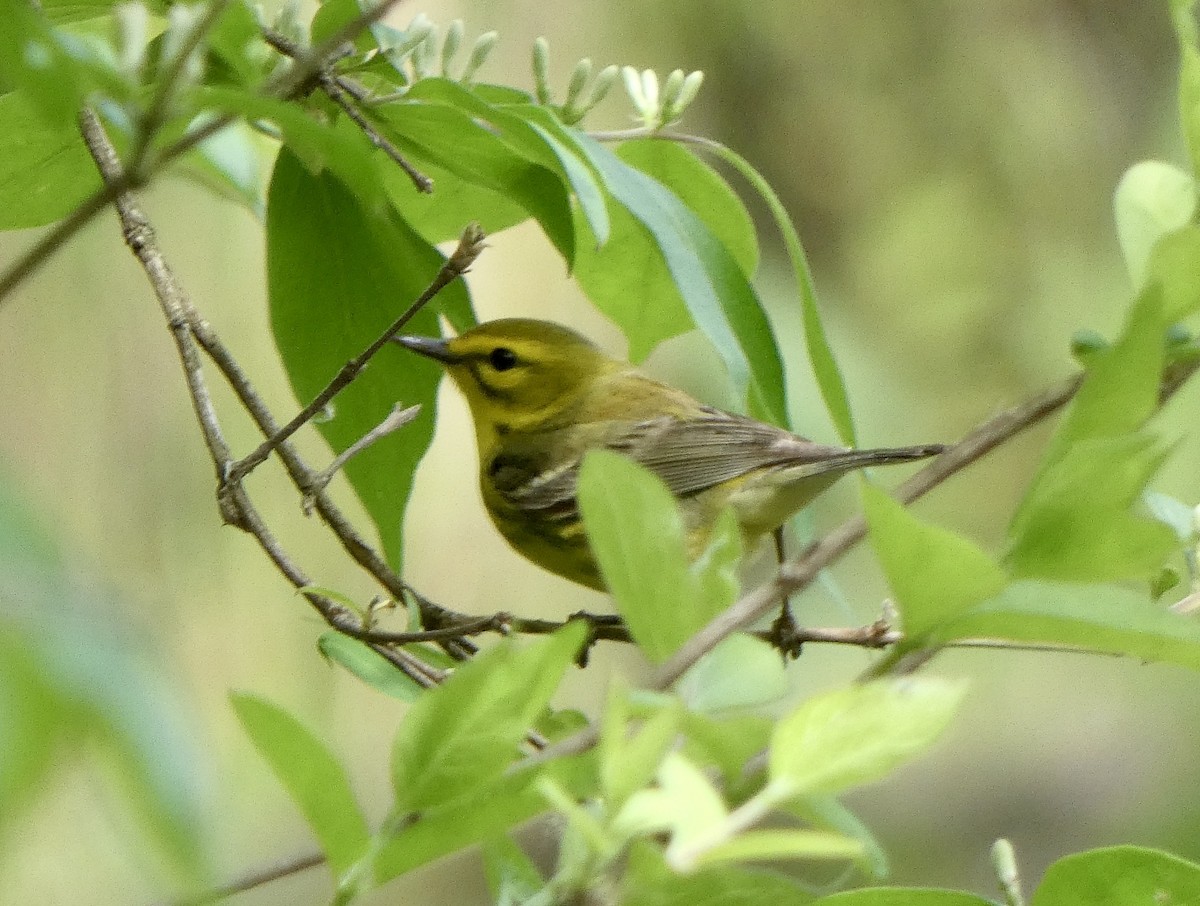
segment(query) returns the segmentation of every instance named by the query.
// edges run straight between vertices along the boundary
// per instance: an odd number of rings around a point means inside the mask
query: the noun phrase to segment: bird
[[[576,497],[576,483],[583,457],[592,449],[606,449],[627,456],[660,478],[680,503],[691,556],[701,554],[720,515],[731,507],[747,546],[778,530],[789,518],[848,471],[927,458],[944,452],[941,444],[862,450],[818,443],[761,421],[705,405],[680,389],[656,380],[628,362],[611,357],[580,333],[554,322],[524,318],[509,318],[485,322],[449,339],[406,335],[392,337],[400,346],[440,363],[465,398],[472,418],[479,452],[479,481],[484,505],[496,529],[517,552],[552,573],[599,591],[607,586],[589,546]]]

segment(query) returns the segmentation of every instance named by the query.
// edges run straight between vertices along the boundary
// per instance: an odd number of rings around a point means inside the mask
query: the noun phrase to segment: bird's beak
[[[435,338],[416,336],[396,336],[391,339],[402,346],[419,354],[446,364],[455,364],[459,359],[451,353],[446,340]]]

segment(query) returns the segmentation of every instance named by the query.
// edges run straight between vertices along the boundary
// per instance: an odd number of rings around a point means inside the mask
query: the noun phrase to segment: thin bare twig
[[[235,484],[267,458],[274,449],[325,408],[332,399],[358,376],[371,358],[383,348],[399,330],[445,287],[464,274],[482,251],[484,246],[482,229],[475,223],[465,228],[456,251],[448,258],[429,285],[409,307],[361,353],[346,363],[323,390],[290,421],[271,435],[257,448],[231,467],[227,480]]]
[[[114,199],[126,242],[143,267],[171,331],[184,372],[190,396],[219,479],[228,471],[231,455],[212,402],[192,328],[195,312],[160,250],[148,220],[129,192],[122,192]],[[286,553],[262,520],[243,489],[238,485],[220,498],[221,518],[253,535],[282,574],[300,590],[314,583]],[[79,114],[80,132],[104,180],[119,183],[122,170],[116,152],[101,122],[91,110],[86,109]],[[356,618],[344,607],[321,595],[305,591],[305,597],[332,627],[344,630],[358,628]]]
[[[432,193],[434,186],[432,179],[419,171],[392,142],[382,135],[358,108],[355,102],[363,99],[368,94],[364,88],[351,80],[324,69],[316,77],[321,90],[346,113],[373,145],[396,163],[412,181],[417,190],[425,194]],[[282,54],[295,58],[302,54],[302,48],[275,30],[265,28],[262,33],[265,41]]]
[[[205,906],[322,864],[327,860],[322,852],[316,851],[291,858],[265,868],[249,872],[238,878],[194,896],[175,901],[163,906]]]
[[[396,403],[391,411],[385,419],[336,456],[327,467],[316,474],[312,481],[312,490],[304,494],[302,507],[306,515],[310,515],[314,505],[313,493],[326,487],[336,474],[351,459],[381,439],[393,433],[414,420],[421,410],[420,404],[405,408],[404,403]]]

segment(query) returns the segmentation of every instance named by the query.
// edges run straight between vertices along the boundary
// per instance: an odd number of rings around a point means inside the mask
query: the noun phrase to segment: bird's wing
[[[676,496],[686,497],[761,468],[778,465],[811,463],[816,471],[823,471],[823,464],[835,462],[850,452],[844,448],[814,443],[772,426],[744,417],[705,407],[701,416],[687,419],[661,417],[634,425],[627,434],[615,437],[607,446],[632,458],[659,476]]]
[[[600,446],[628,456],[660,477],[677,497],[687,497],[762,467],[784,464],[797,465],[811,461],[816,474],[851,453],[844,448],[813,443],[769,425],[706,407],[698,417],[664,416],[610,427]],[[491,466],[492,484],[508,503],[518,509],[575,518],[575,485],[584,449],[560,463],[538,462],[536,458],[514,452],[496,457]]]

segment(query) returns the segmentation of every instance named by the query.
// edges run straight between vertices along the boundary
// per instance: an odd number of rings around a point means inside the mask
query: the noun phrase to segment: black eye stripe
[[[516,354],[510,349],[506,347],[496,347],[489,353],[488,360],[492,367],[497,371],[505,371],[515,367],[518,361]]]

